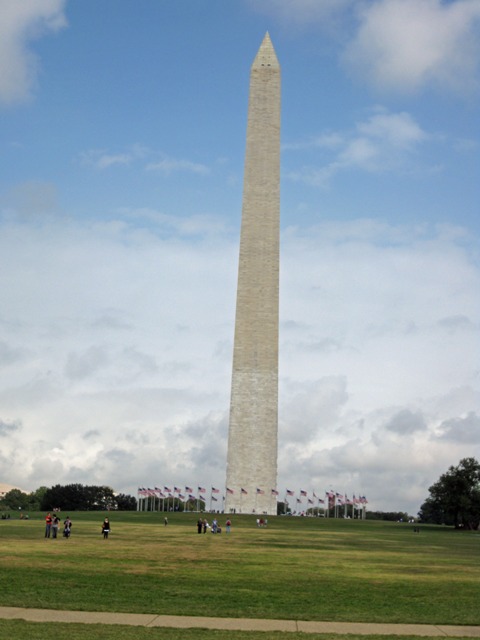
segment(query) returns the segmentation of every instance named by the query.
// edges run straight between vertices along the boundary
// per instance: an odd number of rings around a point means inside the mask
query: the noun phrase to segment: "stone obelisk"
[[[278,403],[278,353],[280,174],[280,67],[268,32],[251,66],[239,263],[229,429],[225,505],[225,512],[276,514]]]

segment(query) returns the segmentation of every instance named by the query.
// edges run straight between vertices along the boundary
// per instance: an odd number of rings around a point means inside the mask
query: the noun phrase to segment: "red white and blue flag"
[[[257,487],[256,492],[258,495],[263,495],[265,493],[264,490],[263,490],[259,488],[258,489]]]

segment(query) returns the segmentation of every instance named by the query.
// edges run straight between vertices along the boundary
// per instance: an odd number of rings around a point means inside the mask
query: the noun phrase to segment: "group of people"
[[[58,537],[58,532],[60,523],[60,519],[56,512],[52,517],[51,513],[48,513],[45,519],[45,538],[49,538],[51,537],[55,539]],[[69,538],[71,533],[72,522],[68,515],[63,523],[63,537]]]
[[[51,537],[55,539],[58,537],[58,531],[61,520],[56,513],[52,514],[48,513],[45,519],[45,538],[49,538]],[[69,516],[67,516],[63,523],[63,537],[68,538],[71,536],[72,522]],[[110,524],[109,519],[107,516],[102,523],[102,534],[104,539],[108,539],[110,531]]]
[[[197,534],[206,533],[208,529],[211,529],[211,532],[215,534],[221,533],[222,531],[221,527],[220,527],[216,518],[214,518],[211,525],[210,525],[206,519],[199,518],[197,522]],[[231,523],[230,519],[227,519],[225,526],[226,533],[230,533],[231,529]]]

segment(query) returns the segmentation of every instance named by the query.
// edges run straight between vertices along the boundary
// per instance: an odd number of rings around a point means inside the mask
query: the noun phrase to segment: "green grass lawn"
[[[170,514],[168,527],[163,525],[163,514],[126,512],[111,514],[112,532],[109,540],[103,541],[100,531],[104,513],[70,513],[74,522],[71,539],[44,540],[44,514],[31,514],[28,521],[15,518],[0,521],[0,564],[2,579],[0,605],[6,606],[204,616],[376,622],[480,625],[480,534],[426,525],[418,535],[409,524],[327,519],[271,517],[267,528],[258,529],[253,516],[234,516],[231,535],[196,534],[196,514]]]

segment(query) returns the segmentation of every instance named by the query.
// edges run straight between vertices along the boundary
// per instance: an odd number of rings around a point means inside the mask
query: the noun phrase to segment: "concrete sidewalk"
[[[480,626],[462,626],[411,624],[391,624],[307,621],[256,619],[237,619],[210,617],[169,616],[165,615],[67,611],[44,609],[27,609],[16,607],[0,607],[0,618],[9,619],[21,619],[33,622],[126,625],[152,627],[201,628],[225,630],[301,632],[306,633],[333,633],[342,634],[436,636],[480,638]]]

